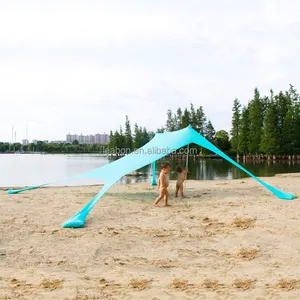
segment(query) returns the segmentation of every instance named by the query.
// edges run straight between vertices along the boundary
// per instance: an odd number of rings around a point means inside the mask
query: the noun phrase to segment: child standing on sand
[[[182,198],[184,197],[183,190],[183,184],[186,178],[186,173],[187,175],[188,171],[187,169],[182,169],[181,165],[176,167],[176,172],[178,173],[178,177],[176,185],[176,195],[174,196],[178,197],[178,192],[180,191]]]
[[[171,169],[171,165],[168,163],[163,163],[161,167],[162,168],[158,181],[158,186],[160,193],[157,199],[155,200],[154,205],[159,208],[158,204],[164,197],[165,206],[169,206],[168,203],[168,192],[169,180],[167,176]]]

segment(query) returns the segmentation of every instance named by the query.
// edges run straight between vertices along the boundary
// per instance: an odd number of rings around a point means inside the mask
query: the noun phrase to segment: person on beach
[[[160,174],[158,181],[158,188],[160,192],[159,196],[157,198],[154,203],[155,207],[159,207],[158,203],[164,198],[165,206],[171,206],[169,205],[168,204],[168,196],[169,196],[168,192],[169,180],[167,175],[170,171],[171,169],[171,165],[168,163],[163,163],[161,167],[162,168]]]
[[[187,175],[188,171],[187,169],[182,169],[181,165],[176,167],[176,171],[178,174],[178,178],[176,184],[176,190],[175,197],[178,197],[178,192],[180,191],[182,199],[183,197],[184,199],[183,188],[183,184],[186,178],[186,173]]]

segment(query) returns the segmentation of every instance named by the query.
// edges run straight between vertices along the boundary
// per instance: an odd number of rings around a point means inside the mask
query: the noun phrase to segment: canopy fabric
[[[128,155],[104,166],[71,178],[67,178],[66,180],[70,180],[78,178],[95,178],[104,180],[105,184],[99,192],[84,208],[63,224],[64,229],[69,227],[74,228],[83,227],[86,217],[90,211],[108,189],[121,178],[125,175],[130,173],[161,158],[186,145],[193,143],[205,148],[215,153],[228,161],[243,171],[256,180],[280,199],[290,200],[294,199],[294,195],[279,190],[271,186],[255,176],[228,156],[207,140],[190,126],[177,131],[164,133],[156,133],[153,139],[148,143],[139,149]],[[40,187],[40,186],[34,186],[35,187],[26,188],[19,190],[9,190],[8,193],[13,194]],[[43,184],[41,186],[45,186],[49,184]]]

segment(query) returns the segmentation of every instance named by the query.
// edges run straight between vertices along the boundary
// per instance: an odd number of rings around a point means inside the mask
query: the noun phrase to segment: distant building
[[[81,134],[79,135],[75,134],[73,135],[69,133],[69,134],[66,135],[66,143],[72,143],[76,140],[81,144],[108,144],[109,142],[109,135],[105,133],[104,134],[100,134],[98,133],[94,135],[85,135]]]
[[[37,142],[37,140],[32,140],[32,143],[36,145],[37,145],[38,140]]]
[[[30,142],[26,139],[25,139],[23,140],[22,141],[22,145],[28,145],[29,143]]]
[[[95,136],[94,135],[90,135],[89,138],[89,144],[92,144],[90,145],[95,144]]]
[[[87,135],[85,136],[84,137],[84,144],[89,144],[90,142],[90,137],[91,136]]]
[[[101,144],[101,134],[96,134],[95,137],[95,144]]]
[[[84,144],[84,137],[81,133],[78,138],[79,145],[80,144]]]
[[[72,141],[72,135],[70,133],[66,136],[66,140],[68,143],[72,143],[73,139]]]
[[[47,140],[42,141],[47,144],[50,142]]]

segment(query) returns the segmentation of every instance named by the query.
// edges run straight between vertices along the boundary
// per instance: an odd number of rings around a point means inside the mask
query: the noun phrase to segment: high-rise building
[[[87,135],[85,136],[84,137],[84,144],[89,144],[90,142],[90,137],[91,136]]]
[[[98,134],[98,132],[95,136],[95,144],[101,144],[101,134]]]
[[[30,142],[26,139],[25,139],[23,140],[22,141],[22,145],[28,145],[29,143]]]
[[[79,144],[84,144],[84,137],[81,133],[78,137],[78,140]]]
[[[66,137],[66,141],[69,143],[72,143],[73,142],[72,137],[73,136],[69,133]]]
[[[98,133],[94,135],[86,135],[80,134],[79,136],[76,134],[73,135],[69,133],[69,134],[66,135],[66,141],[67,143],[71,143],[75,141],[76,140],[81,144],[108,144],[109,142],[109,135],[105,133],[104,134],[100,134]]]
[[[94,135],[90,135],[89,138],[89,144],[95,144],[95,136]]]

